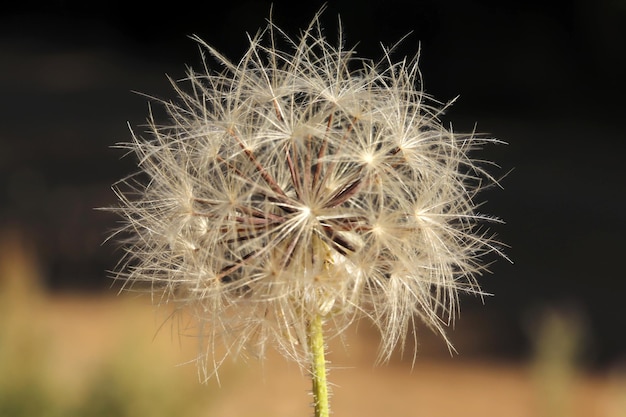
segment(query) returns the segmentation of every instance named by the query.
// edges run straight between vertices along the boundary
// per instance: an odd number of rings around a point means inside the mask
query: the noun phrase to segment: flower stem
[[[325,348],[323,330],[323,321],[321,315],[317,314],[309,324],[309,341],[312,357],[311,367],[312,377],[312,389],[314,400],[315,417],[329,417],[330,414],[328,388],[326,374]]]

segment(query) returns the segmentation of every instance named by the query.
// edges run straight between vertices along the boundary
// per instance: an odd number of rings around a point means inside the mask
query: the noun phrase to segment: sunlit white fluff
[[[314,315],[324,315],[328,336],[334,336],[359,317],[368,317],[382,333],[381,358],[386,359],[419,318],[445,337],[444,328],[457,314],[459,292],[481,293],[475,277],[483,271],[480,259],[486,252],[497,251],[490,235],[476,225],[487,217],[476,214],[475,193],[493,181],[468,154],[490,140],[452,132],[440,125],[440,108],[420,90],[417,60],[392,63],[387,50],[381,63],[357,59],[352,51],[331,45],[323,38],[317,17],[298,40],[288,38],[273,24],[251,40],[249,49],[240,61],[234,63],[197,38],[205,50],[219,63],[223,72],[189,70],[187,79],[174,85],[179,98],[164,104],[170,116],[169,124],[159,125],[151,119],[148,137],[133,136],[133,142],[124,145],[138,157],[139,173],[120,182],[116,187],[121,203],[117,210],[126,220],[118,235],[125,235],[126,255],[117,273],[127,288],[143,288],[140,284],[147,283],[157,303],[173,301],[193,312],[205,341],[200,366],[210,376],[222,359],[214,355],[219,342],[229,355],[252,351],[262,355],[269,345],[305,365],[308,361],[307,324]]]

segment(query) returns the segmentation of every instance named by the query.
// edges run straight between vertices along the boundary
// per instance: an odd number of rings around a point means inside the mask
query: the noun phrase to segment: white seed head
[[[330,45],[323,36],[317,16],[298,40],[292,40],[270,23],[265,31],[250,40],[250,48],[238,63],[231,62],[197,38],[198,42],[225,68],[220,72],[189,70],[185,83],[174,83],[179,101],[163,103],[170,115],[170,125],[157,125],[151,118],[149,138],[136,137],[125,146],[137,155],[140,172],[115,186],[122,204],[116,209],[124,218],[126,254],[117,275],[129,289],[146,282],[158,302],[173,301],[195,313],[205,343],[201,366],[210,376],[222,360],[214,355],[217,342],[222,342],[228,353],[263,352],[270,345],[303,364],[308,360],[307,324],[314,315],[325,315],[327,335],[334,336],[359,317],[369,317],[382,333],[381,358],[385,360],[419,318],[445,337],[444,329],[458,313],[458,292],[481,293],[475,277],[483,271],[480,259],[486,252],[497,251],[491,236],[481,229],[474,199],[477,192],[493,180],[468,153],[491,139],[454,133],[442,126],[438,118],[442,111],[420,90],[417,60],[392,63],[387,49],[382,63],[357,59],[352,51]],[[285,51],[276,46],[278,35],[288,44]]]

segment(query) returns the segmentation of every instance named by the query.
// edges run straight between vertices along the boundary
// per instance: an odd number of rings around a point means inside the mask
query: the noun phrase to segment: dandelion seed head
[[[392,63],[388,49],[379,63],[362,60],[340,43],[334,47],[323,37],[317,16],[299,39],[291,39],[273,24],[250,41],[250,47],[239,62],[232,62],[204,42],[197,40],[222,67],[222,72],[189,70],[184,81],[173,83],[179,100],[162,102],[169,114],[169,125],[160,125],[150,118],[147,138],[135,136],[126,146],[138,157],[139,176],[126,178],[115,187],[121,203],[115,210],[124,217],[125,255],[116,275],[129,288],[139,288],[145,283],[157,302],[171,302],[193,312],[205,344],[200,355],[201,368],[210,376],[222,362],[215,347],[221,341],[228,354],[256,353],[262,356],[270,345],[304,365],[308,361],[307,325],[315,315],[325,316],[328,336],[338,335],[355,320],[365,316],[381,330],[381,358],[386,359],[418,318],[445,337],[445,329],[458,311],[458,292],[481,294],[475,277],[485,271],[480,260],[488,252],[499,252],[497,243],[479,224],[487,218],[476,213],[475,195],[493,179],[469,153],[492,139],[455,133],[443,127],[438,119],[443,110],[421,91],[417,60]],[[279,38],[287,44],[283,50],[277,46]]]

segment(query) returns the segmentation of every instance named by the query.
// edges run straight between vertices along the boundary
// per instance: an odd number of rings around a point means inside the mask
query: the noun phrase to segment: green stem
[[[314,399],[315,417],[329,417],[330,413],[329,404],[328,386],[327,381],[324,338],[323,331],[323,321],[321,315],[316,315],[309,325],[309,340],[312,357],[311,369],[312,375],[312,390]]]

